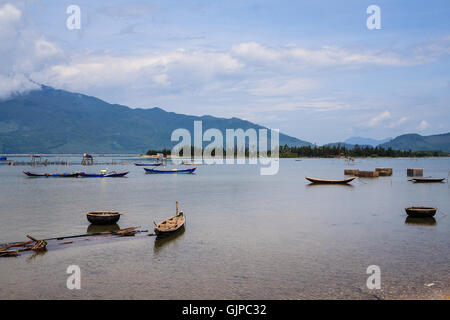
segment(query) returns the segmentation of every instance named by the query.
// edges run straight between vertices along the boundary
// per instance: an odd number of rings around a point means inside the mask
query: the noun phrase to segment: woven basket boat
[[[420,218],[427,217],[433,217],[435,214],[437,210],[437,208],[429,207],[406,207],[405,210],[409,217],[422,217]]]
[[[97,225],[111,225],[117,223],[117,222],[120,218],[120,214],[119,212],[99,211],[94,211],[92,212],[88,212],[87,214],[87,218],[90,223]]]

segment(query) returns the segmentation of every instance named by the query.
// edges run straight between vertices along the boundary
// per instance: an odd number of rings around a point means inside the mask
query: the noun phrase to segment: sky
[[[34,81],[57,88],[95,96],[108,102],[143,108],[159,107],[177,113],[243,118],[310,142],[320,144],[341,141],[353,136],[381,139],[407,133],[436,134],[450,131],[450,1],[356,0],[339,1],[331,0],[304,1],[230,0],[97,1],[61,0],[0,1],[0,98],[5,99],[13,93],[36,89]],[[371,15],[366,10],[371,4],[380,7],[380,29],[368,29],[366,21]],[[69,29],[66,23],[71,14],[65,11],[72,4],[80,7],[80,29]]]

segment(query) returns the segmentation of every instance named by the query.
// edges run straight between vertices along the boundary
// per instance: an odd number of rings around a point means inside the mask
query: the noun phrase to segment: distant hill
[[[353,144],[351,144],[343,142],[338,142],[334,143],[330,143],[325,145],[326,146],[332,147],[336,146],[345,147],[345,148],[350,150],[354,148],[356,146]],[[368,146],[373,147],[370,145],[359,145],[360,147],[364,147]]]
[[[369,138],[359,137],[352,137],[344,141],[346,144],[355,145],[367,145],[372,146],[374,147],[379,145],[390,141],[393,139],[392,137],[380,140],[373,139]]]
[[[126,106],[115,104],[110,104],[97,98],[67,91],[54,89],[43,85],[40,90],[34,90],[24,94],[16,95],[6,100],[0,101],[0,153],[144,153],[150,149],[159,150],[163,148],[170,148],[178,142],[170,142],[172,131],[178,128],[187,128],[193,137],[193,120],[203,120],[203,131],[209,128],[216,128],[222,131],[225,138],[225,129],[252,128],[259,129],[265,127],[237,118],[218,118],[210,116],[193,116],[164,111],[160,108],[142,109],[133,109]],[[299,146],[311,145],[310,143],[280,133],[280,145]]]
[[[387,148],[391,147],[392,149],[405,150],[419,151],[432,150],[439,150],[445,152],[450,152],[450,132],[443,134],[426,136],[422,136],[418,134],[407,134],[399,136],[389,142],[380,145],[380,147]]]

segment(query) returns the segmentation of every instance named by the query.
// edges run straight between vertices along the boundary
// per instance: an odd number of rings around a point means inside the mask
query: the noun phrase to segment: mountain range
[[[437,135],[423,136],[418,134],[407,134],[401,135],[393,139],[392,138],[384,139],[388,142],[380,143],[370,143],[375,141],[380,142],[384,140],[378,140],[367,138],[358,137],[347,139],[346,142],[338,142],[326,144],[328,146],[335,146],[339,145],[348,149],[353,149],[357,145],[361,147],[381,147],[385,149],[389,148],[406,151],[410,150],[413,151],[437,151],[450,152],[450,133],[439,134]],[[348,143],[350,142],[356,142],[354,143]]]
[[[225,138],[225,129],[262,129],[266,127],[238,118],[220,118],[207,115],[203,116],[196,116],[173,113],[159,108],[144,109],[109,103],[94,97],[57,89],[42,85],[40,89],[21,94],[15,94],[8,98],[0,101],[0,153],[145,153],[148,149],[159,150],[173,147],[177,142],[171,142],[171,134],[175,129],[184,128],[190,131],[193,138],[193,123],[197,120],[202,121],[203,132],[210,128],[219,129]],[[357,144],[404,150],[439,150],[450,153],[450,133],[429,136],[422,136],[418,134],[408,134],[382,140],[359,137],[348,138],[345,142],[328,144],[333,145],[340,144],[350,148]],[[280,133],[280,145],[297,146],[312,146],[311,143]]]
[[[439,150],[445,152],[450,152],[450,132],[442,134],[426,136],[422,136],[418,134],[406,134],[399,136],[392,140],[386,143],[381,144],[380,147],[387,148],[402,150],[422,151],[429,150]]]
[[[375,147],[381,144],[391,141],[394,138],[390,137],[385,139],[378,140],[369,138],[359,137],[360,136],[356,137],[352,137],[344,141],[344,143],[351,145],[367,145]]]
[[[202,120],[203,132],[209,128],[217,128],[225,135],[225,129],[245,129],[253,128],[257,130],[266,127],[236,118],[219,118],[207,115],[199,117],[169,112],[159,108],[142,109],[138,108],[134,109],[123,105],[111,104],[97,98],[81,94],[56,89],[42,85],[40,90],[35,90],[22,94],[15,94],[6,100],[0,101],[0,153],[145,153],[148,149],[158,150],[170,148],[179,142],[171,142],[171,133],[178,128],[184,128],[190,131],[193,138],[193,124],[195,120]],[[312,145],[305,141],[280,133],[280,145],[301,146]]]

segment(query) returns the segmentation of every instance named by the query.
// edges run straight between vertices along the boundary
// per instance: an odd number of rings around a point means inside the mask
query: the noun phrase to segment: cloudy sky
[[[380,139],[405,133],[416,132],[426,135],[450,131],[450,2],[446,0],[414,1],[353,0],[341,1],[330,0],[304,1],[228,0],[94,1],[66,0],[0,1],[0,97],[4,99],[12,92],[20,92],[36,88],[28,79],[59,88],[95,96],[110,102],[145,108],[156,107],[180,113],[244,118],[318,144],[344,140],[351,136],[362,136]],[[77,4],[81,10],[81,29],[72,31],[66,27],[67,6]],[[381,29],[369,30],[366,25],[368,5],[377,4],[381,10]]]

